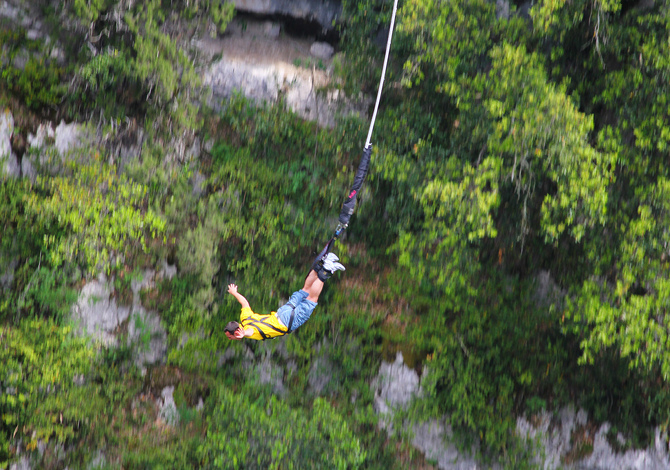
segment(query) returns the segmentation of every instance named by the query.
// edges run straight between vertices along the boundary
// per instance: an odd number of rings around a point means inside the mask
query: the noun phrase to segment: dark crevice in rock
[[[339,42],[340,36],[337,28],[333,27],[326,29],[315,19],[309,19],[299,18],[284,14],[260,14],[248,12],[236,12],[236,20],[240,22],[249,21],[257,22],[268,21],[281,24],[282,33],[295,38],[313,38],[317,41],[327,42],[334,46]]]

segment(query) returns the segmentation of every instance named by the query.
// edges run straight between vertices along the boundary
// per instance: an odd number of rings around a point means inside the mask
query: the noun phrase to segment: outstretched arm
[[[228,292],[235,297],[237,301],[241,304],[242,308],[250,308],[250,307],[249,303],[245,297],[238,292],[236,284],[230,284],[228,287]]]

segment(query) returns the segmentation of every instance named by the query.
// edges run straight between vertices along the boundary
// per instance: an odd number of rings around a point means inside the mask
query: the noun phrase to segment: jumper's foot
[[[334,272],[340,270],[344,271],[345,267],[339,262],[339,258],[333,253],[328,253],[323,259],[316,262],[313,268],[316,273],[319,279],[324,282],[331,277]]]

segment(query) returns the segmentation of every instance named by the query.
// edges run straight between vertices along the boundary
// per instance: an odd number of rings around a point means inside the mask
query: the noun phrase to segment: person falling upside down
[[[316,306],[325,282],[336,270],[346,270],[334,253],[328,253],[323,259],[316,262],[310,271],[301,290],[294,292],[287,303],[274,312],[263,315],[252,312],[248,300],[239,293],[236,284],[229,284],[228,291],[241,305],[240,322],[232,321],[225,326],[225,335],[232,340],[239,340],[246,338],[261,340],[278,337],[293,332],[308,320]]]

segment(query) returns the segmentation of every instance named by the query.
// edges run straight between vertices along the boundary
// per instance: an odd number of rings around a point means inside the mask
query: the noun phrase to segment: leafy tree
[[[65,163],[65,171],[61,177],[37,176],[36,191],[28,195],[26,203],[26,212],[36,220],[38,225],[45,233],[43,244],[52,265],[59,266],[66,261],[80,262],[92,272],[99,270],[109,271],[113,266],[119,266],[123,256],[134,243],[146,251],[146,236],[156,237],[163,233],[166,224],[160,216],[148,207],[147,187],[131,181],[122,174],[117,174],[115,167],[100,162],[97,152],[91,162],[81,163],[71,162]]]
[[[0,76],[0,85],[22,99],[28,107],[34,110],[40,110],[44,107],[55,108],[60,104],[68,88],[61,82],[66,70],[45,54],[46,44],[41,40],[27,39],[25,29],[13,30],[0,23],[0,61],[4,64]],[[24,64],[20,67],[15,66],[16,60],[22,53],[27,56]]]
[[[613,347],[621,356],[630,358],[630,367],[653,374],[658,370],[667,383],[670,371],[670,357],[667,338],[667,250],[666,243],[669,221],[668,169],[665,163],[670,117],[666,104],[669,88],[665,77],[670,69],[670,51],[664,42],[667,37],[667,4],[649,13],[632,11],[610,27],[610,38],[614,40],[602,48],[603,60],[612,66],[597,78],[599,93],[594,93],[593,102],[600,110],[602,124],[599,139],[617,155],[615,179],[609,190],[608,222],[601,233],[588,240],[588,254],[593,266],[588,278],[574,289],[575,297],[569,305],[569,313],[584,336],[581,344],[583,351],[582,362],[595,363]]]
[[[164,17],[157,0],[146,2],[135,14],[129,13],[124,17],[129,29],[135,35],[133,44],[134,56],[131,62],[131,68],[135,77],[140,80],[147,91],[146,99],[154,101],[154,106],[159,110],[172,110],[167,115],[168,119],[164,124],[164,129],[172,128],[173,122],[177,129],[193,129],[196,124],[195,116],[196,110],[191,94],[198,85],[199,80],[192,63],[169,36],[161,31],[160,24]],[[159,112],[154,118],[158,118],[163,114]]]
[[[522,47],[509,44],[501,34],[515,31],[513,24],[496,20],[492,5],[479,2],[440,3],[416,1],[405,4],[399,32],[415,39],[408,50],[403,83],[414,93],[446,104],[443,120],[434,119],[423,135],[405,134],[416,144],[402,148],[390,139],[383,144],[396,151],[380,151],[375,170],[398,185],[405,185],[422,210],[402,226],[394,249],[404,283],[403,297],[413,297],[412,303],[421,319],[412,337],[432,358],[426,385],[429,389],[425,405],[434,416],[446,413],[454,427],[482,439],[487,448],[505,452],[511,445],[517,397],[538,388],[540,364],[524,359],[523,345],[532,345],[539,362],[556,364],[564,359],[559,347],[567,347],[556,322],[549,328],[542,326],[561,317],[552,309],[547,319],[526,302],[532,281],[522,278],[515,263],[505,263],[507,250],[537,269],[540,260],[559,245],[579,245],[607,223],[609,191],[617,155],[607,144],[601,149],[592,143],[593,119],[581,112],[565,86],[553,83],[545,70],[545,58]],[[381,125],[417,128],[422,118],[407,119],[387,111]],[[528,339],[540,335],[540,344]],[[515,324],[515,316],[526,319]],[[465,14],[472,9],[480,14]]]
[[[361,467],[367,459],[359,441],[349,428],[346,420],[325,400],[318,398],[314,401],[311,411],[290,408],[273,396],[263,402],[253,400],[243,393],[237,394],[226,388],[221,387],[218,394],[217,407],[210,419],[207,437],[200,450],[205,468],[236,468],[260,467],[273,469],[280,468],[316,468],[324,466],[341,469]]]
[[[60,327],[50,320],[23,320],[18,327],[0,327],[0,382],[3,392],[0,396],[0,463],[5,463],[14,454],[18,441],[24,441],[28,451],[35,450],[38,441],[48,442],[51,438],[61,443],[73,438],[86,425],[89,418],[80,404],[92,398],[88,387],[76,385],[75,379],[88,373],[94,352],[83,339],[73,338],[69,327]]]

